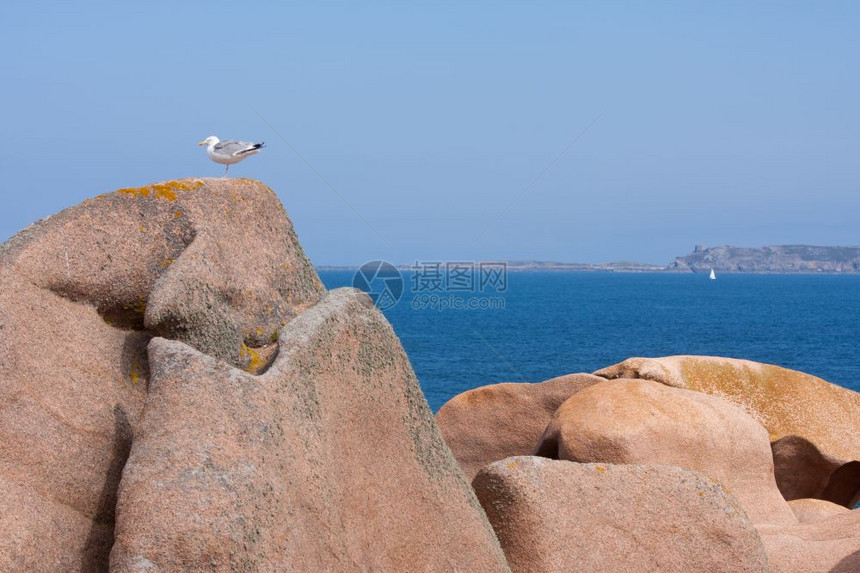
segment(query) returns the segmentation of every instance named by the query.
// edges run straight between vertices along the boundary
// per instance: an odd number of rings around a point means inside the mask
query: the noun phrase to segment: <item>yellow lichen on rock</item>
[[[249,358],[248,365],[243,369],[250,373],[256,373],[264,366],[264,362],[260,356],[259,352],[253,348],[248,347],[247,345],[243,343],[242,348],[240,352],[240,356]]]
[[[127,188],[119,189],[116,193],[132,195],[139,197],[152,197],[156,199],[166,199],[174,202],[177,198],[177,191],[189,191],[200,187],[204,184],[198,180],[185,181],[181,180],[175,180],[134,188]],[[174,213],[174,216],[181,216],[181,212],[177,211],[178,215]]]
[[[132,362],[130,371],[129,376],[133,384],[138,384],[140,377],[139,371],[138,373],[139,366],[137,362]]]

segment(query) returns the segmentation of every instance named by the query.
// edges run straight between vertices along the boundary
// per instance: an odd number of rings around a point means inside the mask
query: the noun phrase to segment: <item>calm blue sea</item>
[[[715,282],[699,274],[631,274],[556,272],[509,272],[506,292],[491,295],[503,297],[504,309],[444,310],[413,308],[409,273],[404,273],[406,289],[400,302],[384,312],[403,343],[434,412],[454,395],[477,386],[504,381],[539,381],[568,373],[592,371],[633,356],[653,357],[676,354],[721,355],[770,363],[807,372],[851,389],[860,390],[860,276],[774,275],[721,275]],[[320,277],[328,288],[353,285],[353,271],[320,271]]]

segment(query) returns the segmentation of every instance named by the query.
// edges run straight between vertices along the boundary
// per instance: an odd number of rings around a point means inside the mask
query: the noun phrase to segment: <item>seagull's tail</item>
[[[250,147],[239,152],[237,155],[242,155],[254,153],[265,146],[264,141],[259,143],[253,143]]]

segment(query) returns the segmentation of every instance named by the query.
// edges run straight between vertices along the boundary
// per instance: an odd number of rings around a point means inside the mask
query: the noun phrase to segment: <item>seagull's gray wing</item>
[[[214,151],[220,154],[235,157],[244,153],[258,149],[264,144],[260,143],[254,143],[242,141],[230,140],[224,140],[226,141],[221,141],[214,146]]]

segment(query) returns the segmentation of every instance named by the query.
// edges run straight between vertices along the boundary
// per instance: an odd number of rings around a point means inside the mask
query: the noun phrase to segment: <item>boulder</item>
[[[810,498],[806,499],[798,499],[787,502],[800,523],[805,523],[815,521],[835,515],[851,511],[844,506],[819,499]]]
[[[459,394],[447,402],[436,414],[436,420],[444,438],[468,479],[473,479],[478,470],[489,463],[512,456],[531,454],[537,442],[559,405],[577,391],[604,380],[590,374],[572,374],[537,383],[503,383],[484,386]]]
[[[0,525],[0,570],[105,570],[112,541],[117,486],[147,394],[149,371],[146,347],[153,333],[183,340],[212,355],[250,368],[261,354],[255,349],[273,341],[281,325],[321,298],[324,289],[298,243],[290,221],[275,194],[261,183],[247,180],[204,179],[165,182],[99,196],[28,227],[0,246],[0,443]]]
[[[758,534],[735,498],[722,487],[700,474],[671,466],[583,464],[532,457],[514,457],[487,465],[478,474],[473,483],[476,493],[497,533],[514,572],[600,571],[605,572],[656,571],[767,572],[767,560]]]
[[[155,337],[149,344],[150,392],[121,481],[111,568],[118,572],[196,570],[331,571],[335,570],[506,571],[508,566],[490,525],[439,432],[407,358],[390,326],[367,296],[352,289],[338,289],[288,323],[280,332],[278,353],[270,368],[256,377],[178,342]]]
[[[793,526],[779,526],[767,525],[758,527],[768,558],[771,573],[855,573],[860,571],[860,510],[848,510],[844,508],[841,512]]]
[[[793,460],[784,456],[777,464],[777,481],[786,499],[809,497],[824,497],[831,473],[847,463],[860,460],[860,440],[855,439],[860,432],[860,393],[827,382],[811,375],[771,365],[737,359],[703,356],[672,356],[661,358],[632,358],[594,373],[607,379],[624,378],[638,378],[651,380],[675,387],[689,389],[722,397],[743,408],[765,426],[773,442],[792,436],[810,443],[829,462],[810,466],[806,471],[803,459]],[[856,500],[860,495],[860,479],[851,494],[843,494],[843,498]],[[806,484],[801,489],[794,489],[793,484]],[[800,449],[797,454],[805,456],[805,449]],[[845,476],[839,480],[846,488]],[[818,484],[811,490],[810,484]],[[807,475],[797,474],[807,471]]]
[[[700,472],[723,485],[738,499],[753,523],[795,524],[796,520],[776,486],[773,471],[773,462],[767,432],[758,422],[741,409],[723,399],[646,380],[620,380],[605,381],[582,390],[563,403],[555,413],[536,449],[537,455],[576,462],[601,462],[617,464],[670,465]]]

